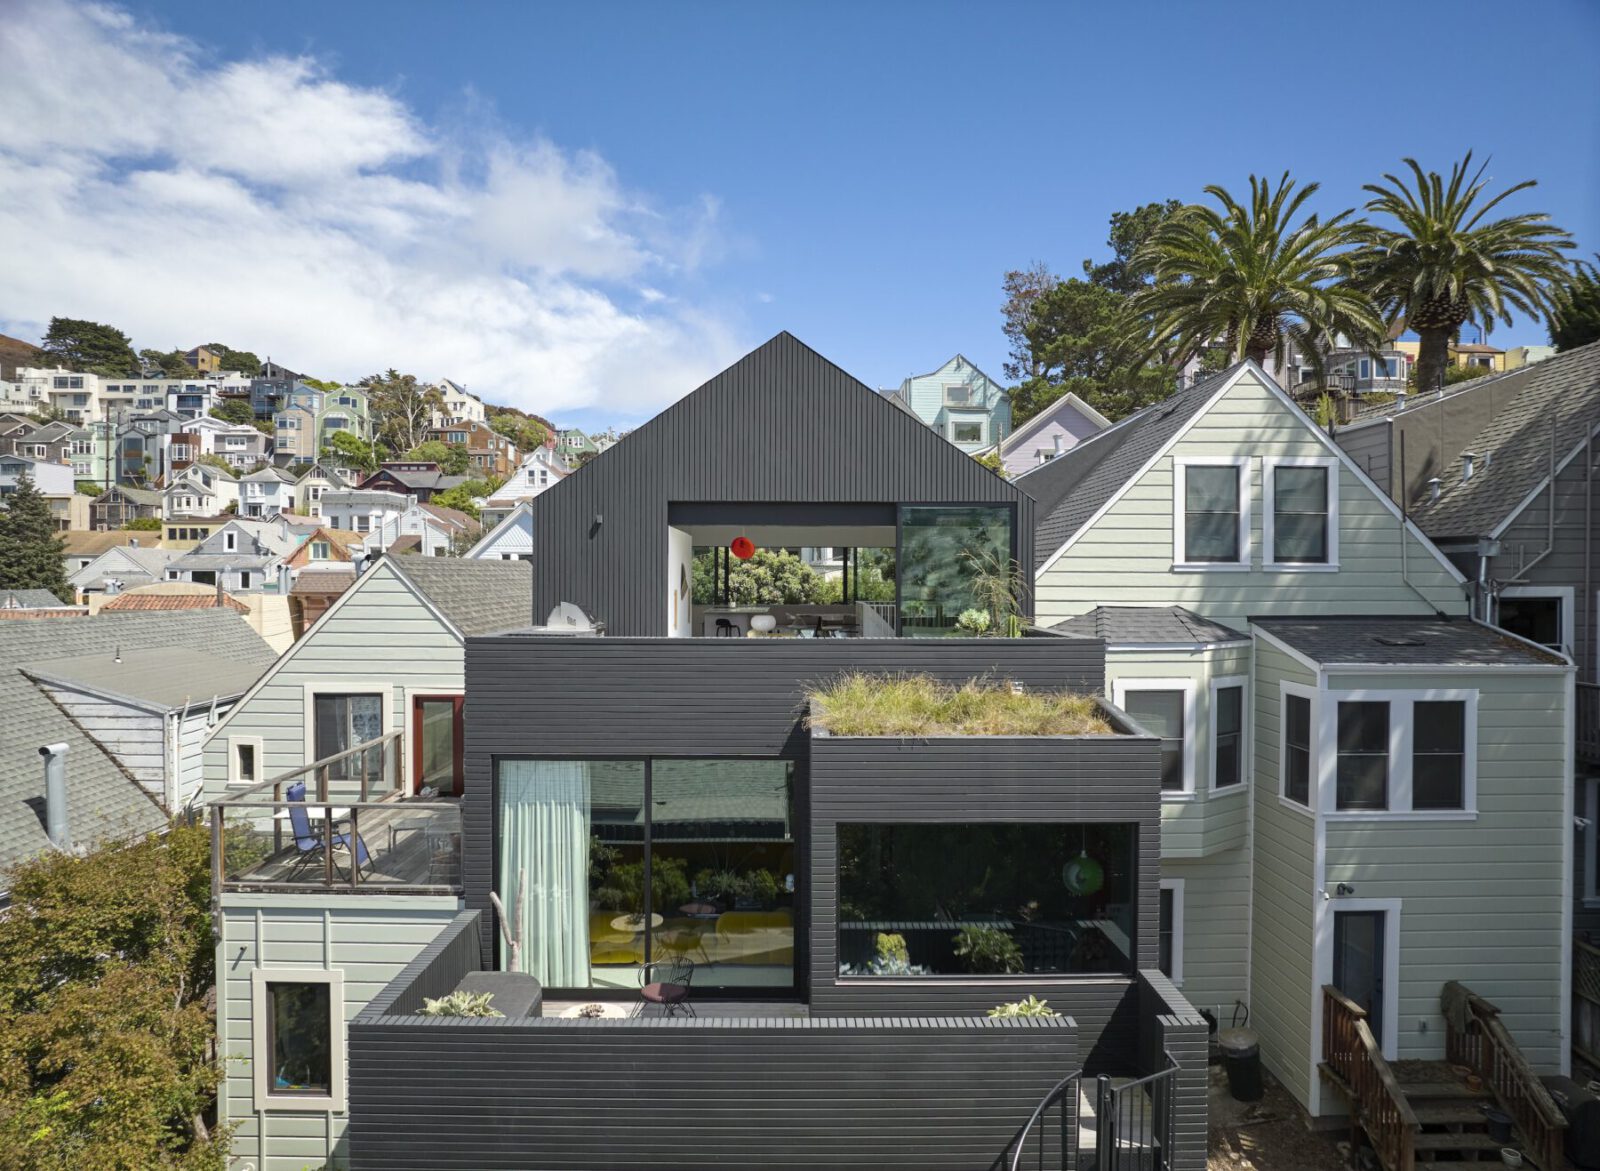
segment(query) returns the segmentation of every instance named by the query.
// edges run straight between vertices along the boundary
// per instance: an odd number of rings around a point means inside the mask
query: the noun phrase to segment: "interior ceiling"
[[[893,548],[896,542],[895,526],[818,526],[756,525],[747,527],[728,525],[685,525],[676,527],[690,535],[695,546],[727,546],[738,536],[748,537],[758,548],[828,547]]]

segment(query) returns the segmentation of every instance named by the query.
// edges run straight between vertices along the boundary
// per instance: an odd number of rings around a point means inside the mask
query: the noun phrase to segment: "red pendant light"
[[[730,550],[734,556],[742,560],[749,560],[757,550],[754,544],[748,537],[741,536],[734,539],[730,545]]]

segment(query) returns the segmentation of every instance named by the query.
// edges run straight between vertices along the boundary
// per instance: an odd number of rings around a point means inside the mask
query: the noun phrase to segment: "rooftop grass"
[[[809,727],[836,735],[923,737],[950,735],[1028,736],[1105,735],[1114,733],[1092,696],[1069,692],[1014,690],[1010,682],[976,678],[956,687],[926,675],[882,675],[852,673],[811,689]]]

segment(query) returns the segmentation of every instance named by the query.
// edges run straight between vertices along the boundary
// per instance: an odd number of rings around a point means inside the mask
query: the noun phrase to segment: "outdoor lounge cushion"
[[[533,976],[517,972],[476,971],[465,974],[455,990],[474,993],[492,993],[491,1006],[509,1019],[540,1016],[542,1012],[542,986]]]

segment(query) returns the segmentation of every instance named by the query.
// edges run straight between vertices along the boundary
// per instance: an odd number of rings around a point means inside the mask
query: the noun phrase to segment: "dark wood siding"
[[[1033,501],[882,396],[783,332],[531,501],[534,576],[533,619],[540,622],[558,600],[580,603],[598,616],[612,635],[665,635],[669,606],[664,592],[669,502],[887,503],[1001,503],[1016,508],[1017,562],[1032,565]]]
[[[1136,967],[1155,968],[1160,835],[1159,741],[1148,737],[1003,738],[971,737],[911,741],[871,738],[816,736],[810,739],[809,798],[811,907],[810,990],[813,1013],[875,1014],[889,1012],[974,1013],[1033,993],[1078,1020],[1084,1061],[1090,1069],[1129,1072],[1138,1050],[1138,1013],[1132,978],[1027,977],[880,981],[839,979],[836,953],[837,827],[841,822],[924,822],[1088,821],[1136,824],[1138,835],[1136,941]]]

